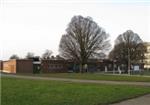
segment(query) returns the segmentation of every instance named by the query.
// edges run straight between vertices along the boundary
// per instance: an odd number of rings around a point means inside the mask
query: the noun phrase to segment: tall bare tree
[[[127,30],[127,31],[120,35],[119,35],[115,41],[115,45],[113,50],[110,52],[109,57],[112,59],[120,61],[118,62],[126,63],[128,66],[128,72],[131,72],[129,71],[130,69],[130,64],[133,63],[138,63],[142,62],[144,58],[144,54],[146,50],[145,49],[145,45],[144,47],[142,39],[139,36],[139,35],[130,30]]]
[[[19,59],[19,56],[16,54],[12,54],[14,55],[10,56],[10,59]]]
[[[110,48],[110,44],[108,39],[109,35],[105,32],[103,28],[99,27],[97,23],[93,21],[91,17],[74,16],[69,24],[67,29],[66,30],[66,34],[63,35],[61,39],[59,47],[59,51],[61,56],[67,59],[72,59],[79,63],[80,63],[80,72],[82,72],[83,65],[86,64],[88,59],[90,58],[99,57],[99,55],[103,55],[100,53],[105,53]]]
[[[51,55],[52,55],[52,51],[47,49],[42,56],[42,59],[50,59]]]

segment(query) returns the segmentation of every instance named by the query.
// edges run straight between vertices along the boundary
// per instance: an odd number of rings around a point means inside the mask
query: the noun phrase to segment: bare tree
[[[52,51],[47,49],[42,56],[42,59],[50,59],[51,55],[52,55]]]
[[[56,59],[61,60],[65,59],[60,56],[60,55],[56,55]]]
[[[108,39],[109,35],[105,32],[103,28],[99,27],[97,23],[92,20],[93,19],[89,17],[75,16],[74,16],[69,24],[67,29],[66,30],[66,34],[63,35],[61,39],[59,47],[59,51],[61,56],[67,59],[72,59],[79,63],[80,63],[80,72],[84,72],[83,71],[82,69],[84,64],[86,64],[88,59],[90,58],[99,57],[99,56],[101,53],[105,53],[110,48],[110,44]]]
[[[130,64],[133,63],[139,63],[141,61],[143,62],[145,50],[145,45],[144,47],[143,42],[139,36],[139,35],[130,30],[127,30],[127,31],[120,35],[119,35],[115,41],[115,45],[113,50],[110,52],[109,57],[109,58],[117,60],[120,62],[126,63],[128,66],[128,72],[130,72]]]
[[[34,58],[34,53],[30,52],[28,52],[26,56],[27,60],[28,59]]]
[[[10,56],[10,59],[19,59],[19,56],[16,54],[12,54],[14,55]]]
[[[53,60],[55,60],[55,56],[52,55],[50,59]]]

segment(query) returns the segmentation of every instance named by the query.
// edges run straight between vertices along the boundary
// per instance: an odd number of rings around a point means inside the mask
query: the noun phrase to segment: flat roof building
[[[33,73],[33,62],[32,64],[33,60],[27,59],[16,59],[18,60],[14,59],[10,59],[12,60],[4,61],[3,62],[3,71],[2,69],[3,72],[14,73]]]
[[[150,42],[144,42],[145,47],[146,45],[146,50],[144,64],[144,68],[146,69],[150,69]]]
[[[67,61],[65,60],[52,60],[48,59],[50,60],[42,60],[41,65],[41,72],[44,73],[54,73],[58,72],[63,73],[64,72],[68,72],[67,63]]]

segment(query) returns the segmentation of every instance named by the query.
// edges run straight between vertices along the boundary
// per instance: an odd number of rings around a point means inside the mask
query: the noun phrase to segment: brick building
[[[37,59],[20,59],[16,60],[15,59],[11,60],[0,62],[0,66],[2,71],[4,72],[13,73],[59,73],[76,72],[80,72],[80,64],[76,62],[73,60],[55,59],[41,60]],[[123,63],[121,63],[107,59],[89,59],[87,63],[87,64],[84,65],[83,70],[83,72],[119,72],[120,69],[123,73],[126,69],[127,71],[127,66]],[[142,67],[141,65],[140,68]],[[86,68],[85,66],[86,65]]]
[[[41,65],[41,72],[44,73],[54,73],[58,72],[63,73],[64,72],[68,72],[67,63],[67,61],[65,60],[42,60]]]
[[[144,45],[146,46],[146,50],[144,63],[145,63],[144,67],[145,69],[149,69],[150,71],[150,42],[145,42]]]
[[[15,59],[11,59],[13,60],[3,61],[3,67],[2,71],[4,72],[13,73],[33,73],[33,63],[32,62],[34,61],[26,59],[21,59],[17,60]]]
[[[3,68],[3,61],[0,61],[0,70],[4,69]]]

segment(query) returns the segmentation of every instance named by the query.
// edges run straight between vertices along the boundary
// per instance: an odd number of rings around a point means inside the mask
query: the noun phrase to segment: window
[[[50,70],[53,69],[53,65],[49,65],[49,68]]]

